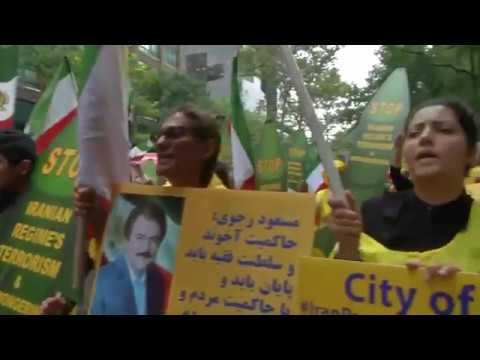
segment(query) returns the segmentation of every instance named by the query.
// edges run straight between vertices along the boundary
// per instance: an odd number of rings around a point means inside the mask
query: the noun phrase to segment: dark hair
[[[220,150],[221,140],[221,136],[217,118],[205,112],[198,110],[191,105],[185,105],[176,109],[168,118],[169,118],[175,114],[180,113],[188,119],[192,124],[192,131],[194,136],[202,141],[213,140],[214,142],[214,149],[213,153],[209,158],[205,160],[204,166],[200,178],[200,183],[204,186],[208,186],[215,170]]]
[[[16,166],[24,160],[30,160],[32,164],[32,170],[35,165],[37,158],[35,143],[30,136],[16,129],[0,130],[0,154],[6,158],[10,166]]]
[[[222,182],[225,187],[230,189],[231,187],[232,189],[231,182],[229,171],[229,167],[226,163],[219,161],[218,160],[215,169],[215,173]]]
[[[455,114],[458,121],[464,132],[467,142],[468,150],[476,150],[478,133],[477,126],[476,124],[478,119],[475,111],[470,106],[460,99],[452,98],[444,98],[442,99],[436,99],[427,101],[414,108],[407,119],[404,130],[407,134],[408,127],[415,114],[425,108],[433,106],[443,106],[452,110]]]
[[[124,235],[127,240],[127,242],[130,237],[133,226],[139,217],[143,215],[145,217],[150,220],[153,220],[157,222],[161,229],[160,237],[163,241],[166,231],[166,219],[164,210],[162,209],[160,205],[151,202],[147,202],[134,208],[130,213],[126,221],[124,228]]]

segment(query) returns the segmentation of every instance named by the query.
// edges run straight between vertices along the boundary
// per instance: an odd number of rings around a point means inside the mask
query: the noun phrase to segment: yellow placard
[[[400,266],[393,266],[308,257],[300,258],[298,277],[298,286],[294,304],[294,313],[306,315],[351,314],[386,315],[400,314],[405,315],[447,315],[454,314],[459,315],[480,314],[480,275],[474,274],[459,274],[451,279],[437,279],[427,282],[425,272],[421,270],[412,271]]]
[[[313,195],[294,193],[279,193],[236,191],[212,191],[192,191],[186,199],[182,222],[181,238],[177,253],[175,274],[168,310],[168,314],[223,314],[227,315],[246,314],[290,314],[295,288],[298,257],[310,254],[314,229],[314,214],[315,204]]]

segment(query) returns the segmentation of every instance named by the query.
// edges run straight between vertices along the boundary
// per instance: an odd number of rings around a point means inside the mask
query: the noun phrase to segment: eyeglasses
[[[172,126],[168,126],[160,129],[160,130],[154,137],[154,142],[158,141],[163,135],[167,140],[174,140],[179,139],[187,135],[190,135],[201,140],[205,140],[216,137],[211,134],[209,130],[199,127]]]
[[[162,128],[161,128],[159,132],[154,136],[155,142],[163,136],[167,139],[170,140],[175,140],[183,137],[187,135],[192,133],[193,130],[189,128],[182,126],[170,126]]]

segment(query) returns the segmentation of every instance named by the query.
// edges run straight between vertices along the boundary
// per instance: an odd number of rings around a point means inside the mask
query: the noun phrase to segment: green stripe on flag
[[[0,82],[8,82],[12,80],[17,75],[18,61],[18,45],[0,45]]]
[[[84,88],[86,84],[92,70],[97,61],[100,51],[102,45],[84,45],[84,53],[83,62],[80,70],[79,81],[79,94],[82,94]]]
[[[36,138],[42,134],[45,129],[45,123],[48,117],[48,113],[51,103],[53,95],[55,91],[60,80],[64,78],[69,74],[68,67],[65,60],[63,61],[45,90],[40,98],[36,104],[30,116],[29,121],[24,131],[30,134],[34,138]]]
[[[245,116],[241,99],[240,87],[238,79],[238,57],[235,57],[233,61],[233,65],[231,89],[231,97],[232,119],[232,124],[239,138],[241,143],[251,162],[254,163],[254,155],[251,144],[251,139],[247,124],[245,118]]]
[[[320,163],[320,159],[317,148],[315,144],[308,144],[307,147],[307,152],[305,157],[304,166],[304,174],[305,180],[319,164]]]

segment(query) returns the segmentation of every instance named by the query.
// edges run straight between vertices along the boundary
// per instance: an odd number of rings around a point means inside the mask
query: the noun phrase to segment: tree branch
[[[432,66],[437,67],[449,68],[457,72],[466,74],[472,77],[473,78],[478,78],[478,75],[466,70],[458,68],[451,64],[439,64],[431,63]]]
[[[473,78],[478,78],[478,75],[471,72],[467,70],[459,68],[451,64],[442,64],[430,63],[431,66],[438,67],[448,68],[455,71],[459,73],[463,73]],[[423,57],[427,56],[423,52],[419,51],[408,50],[404,49],[400,49],[402,52],[419,56],[423,56]]]

